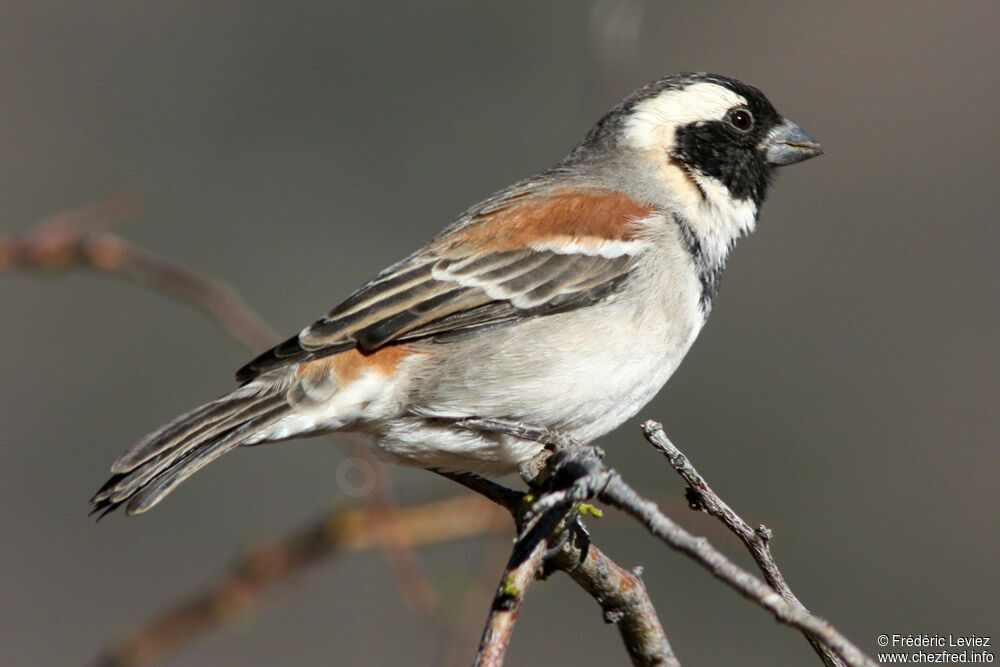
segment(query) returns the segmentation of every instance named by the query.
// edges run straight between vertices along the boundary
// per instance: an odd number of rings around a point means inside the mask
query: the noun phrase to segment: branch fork
[[[762,525],[755,530],[718,497],[684,455],[668,439],[660,424],[648,420],[642,427],[647,440],[665,455],[689,486],[686,494],[693,509],[704,511],[721,520],[746,543],[768,583],[740,568],[703,538],[693,536],[664,515],[655,504],[636,493],[615,470],[605,466],[601,449],[552,434],[545,429],[497,420],[477,420],[474,427],[527,438],[530,433],[548,449],[537,458],[542,459],[525,466],[521,473],[538,498],[520,517],[514,513],[520,531],[495,601],[508,592],[507,583],[517,581],[516,604],[503,606],[495,602],[489,615],[475,665],[500,665],[528,582],[540,575],[545,543],[560,526],[565,531],[564,519],[576,504],[595,498],[639,520],[652,534],[670,547],[688,555],[737,592],[770,611],[778,621],[801,630],[826,665],[875,667],[876,663],[826,621],[810,613],[792,593],[770,553],[771,530]],[[664,635],[660,644],[667,649],[654,662],[641,662],[629,651],[634,664],[678,664]]]

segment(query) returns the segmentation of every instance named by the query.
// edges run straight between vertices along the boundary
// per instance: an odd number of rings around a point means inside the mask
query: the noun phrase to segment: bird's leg
[[[569,545],[572,538],[572,545],[579,554],[572,566],[564,570],[568,574],[572,574],[584,563],[588,555],[591,542],[590,534],[582,520],[582,514],[578,512],[572,512],[565,520],[562,526],[555,533],[555,543],[547,549],[542,558],[543,569],[539,576],[540,579],[546,579],[551,573],[557,569],[555,565],[556,557]],[[554,540],[550,539],[550,543]]]
[[[546,451],[520,467],[521,476],[533,493],[525,498],[528,504],[519,521],[519,539],[523,539],[542,523],[551,525],[550,543],[554,541],[545,554],[546,562],[561,551],[572,536],[585,559],[589,543],[589,535],[576,508],[578,504],[592,498],[604,485],[607,469],[602,462],[603,451],[592,445],[587,445],[563,433],[541,426],[536,426],[513,420],[476,418],[456,420],[455,425],[463,428],[493,432],[540,442],[546,446]]]
[[[499,433],[538,442],[553,450],[585,445],[566,434],[543,426],[536,426],[515,420],[474,417],[454,420],[454,424],[461,428]]]
[[[547,463],[550,456],[560,450],[588,447],[584,443],[564,433],[547,427],[528,424],[516,420],[497,418],[465,418],[451,421],[454,425],[465,429],[496,433],[533,441],[544,445],[545,449],[533,458],[521,464],[519,473],[526,484],[535,491],[542,487],[551,470]]]

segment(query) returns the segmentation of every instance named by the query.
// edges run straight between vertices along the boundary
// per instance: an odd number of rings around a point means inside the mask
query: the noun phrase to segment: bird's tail
[[[112,476],[91,499],[93,511],[101,517],[123,505],[128,515],[145,512],[162,500],[173,488],[207,464],[236,447],[246,443],[262,430],[288,414],[290,408],[284,393],[262,392],[260,387],[251,383],[233,392],[178,417],[145,437],[130,448],[111,466]]]

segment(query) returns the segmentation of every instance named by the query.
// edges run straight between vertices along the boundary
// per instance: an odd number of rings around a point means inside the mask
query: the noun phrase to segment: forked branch
[[[687,496],[692,509],[703,511],[718,519],[742,540],[754,559],[768,584],[793,608],[803,612],[809,613],[793,592],[785,580],[770,550],[771,530],[761,523],[755,530],[717,495],[685,456],[668,438],[661,424],[651,420],[645,422],[642,427],[646,439],[669,460],[672,466],[688,485]],[[842,667],[844,663],[831,648],[806,631],[805,636],[826,665],[830,667]]]
[[[548,446],[549,451],[541,457],[543,463],[531,466],[540,494],[518,524],[531,527],[540,524],[545,516],[588,499],[595,498],[621,510],[639,521],[655,536],[672,548],[688,555],[737,592],[771,612],[779,622],[795,627],[804,633],[827,664],[874,667],[876,663],[825,620],[809,612],[790,591],[772,558],[763,559],[765,569],[786,591],[787,599],[774,588],[735,564],[703,538],[693,536],[671,520],[652,502],[642,497],[624,481],[618,473],[604,464],[603,453],[596,447],[569,441],[563,436],[554,437],[545,429],[497,420],[477,420],[475,427],[523,437],[533,437]],[[648,421],[643,430],[661,451],[670,451],[676,464],[698,486],[699,498],[705,497],[717,514],[746,534],[747,525],[719,499],[675,447],[665,445],[666,438],[658,424]],[[759,543],[750,535],[751,549],[763,554]]]

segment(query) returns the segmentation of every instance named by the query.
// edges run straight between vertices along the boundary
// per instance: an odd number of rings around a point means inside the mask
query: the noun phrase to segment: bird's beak
[[[790,120],[785,120],[780,124],[773,128],[761,143],[760,148],[764,153],[767,163],[777,166],[793,164],[824,153],[821,145],[799,126]]]

